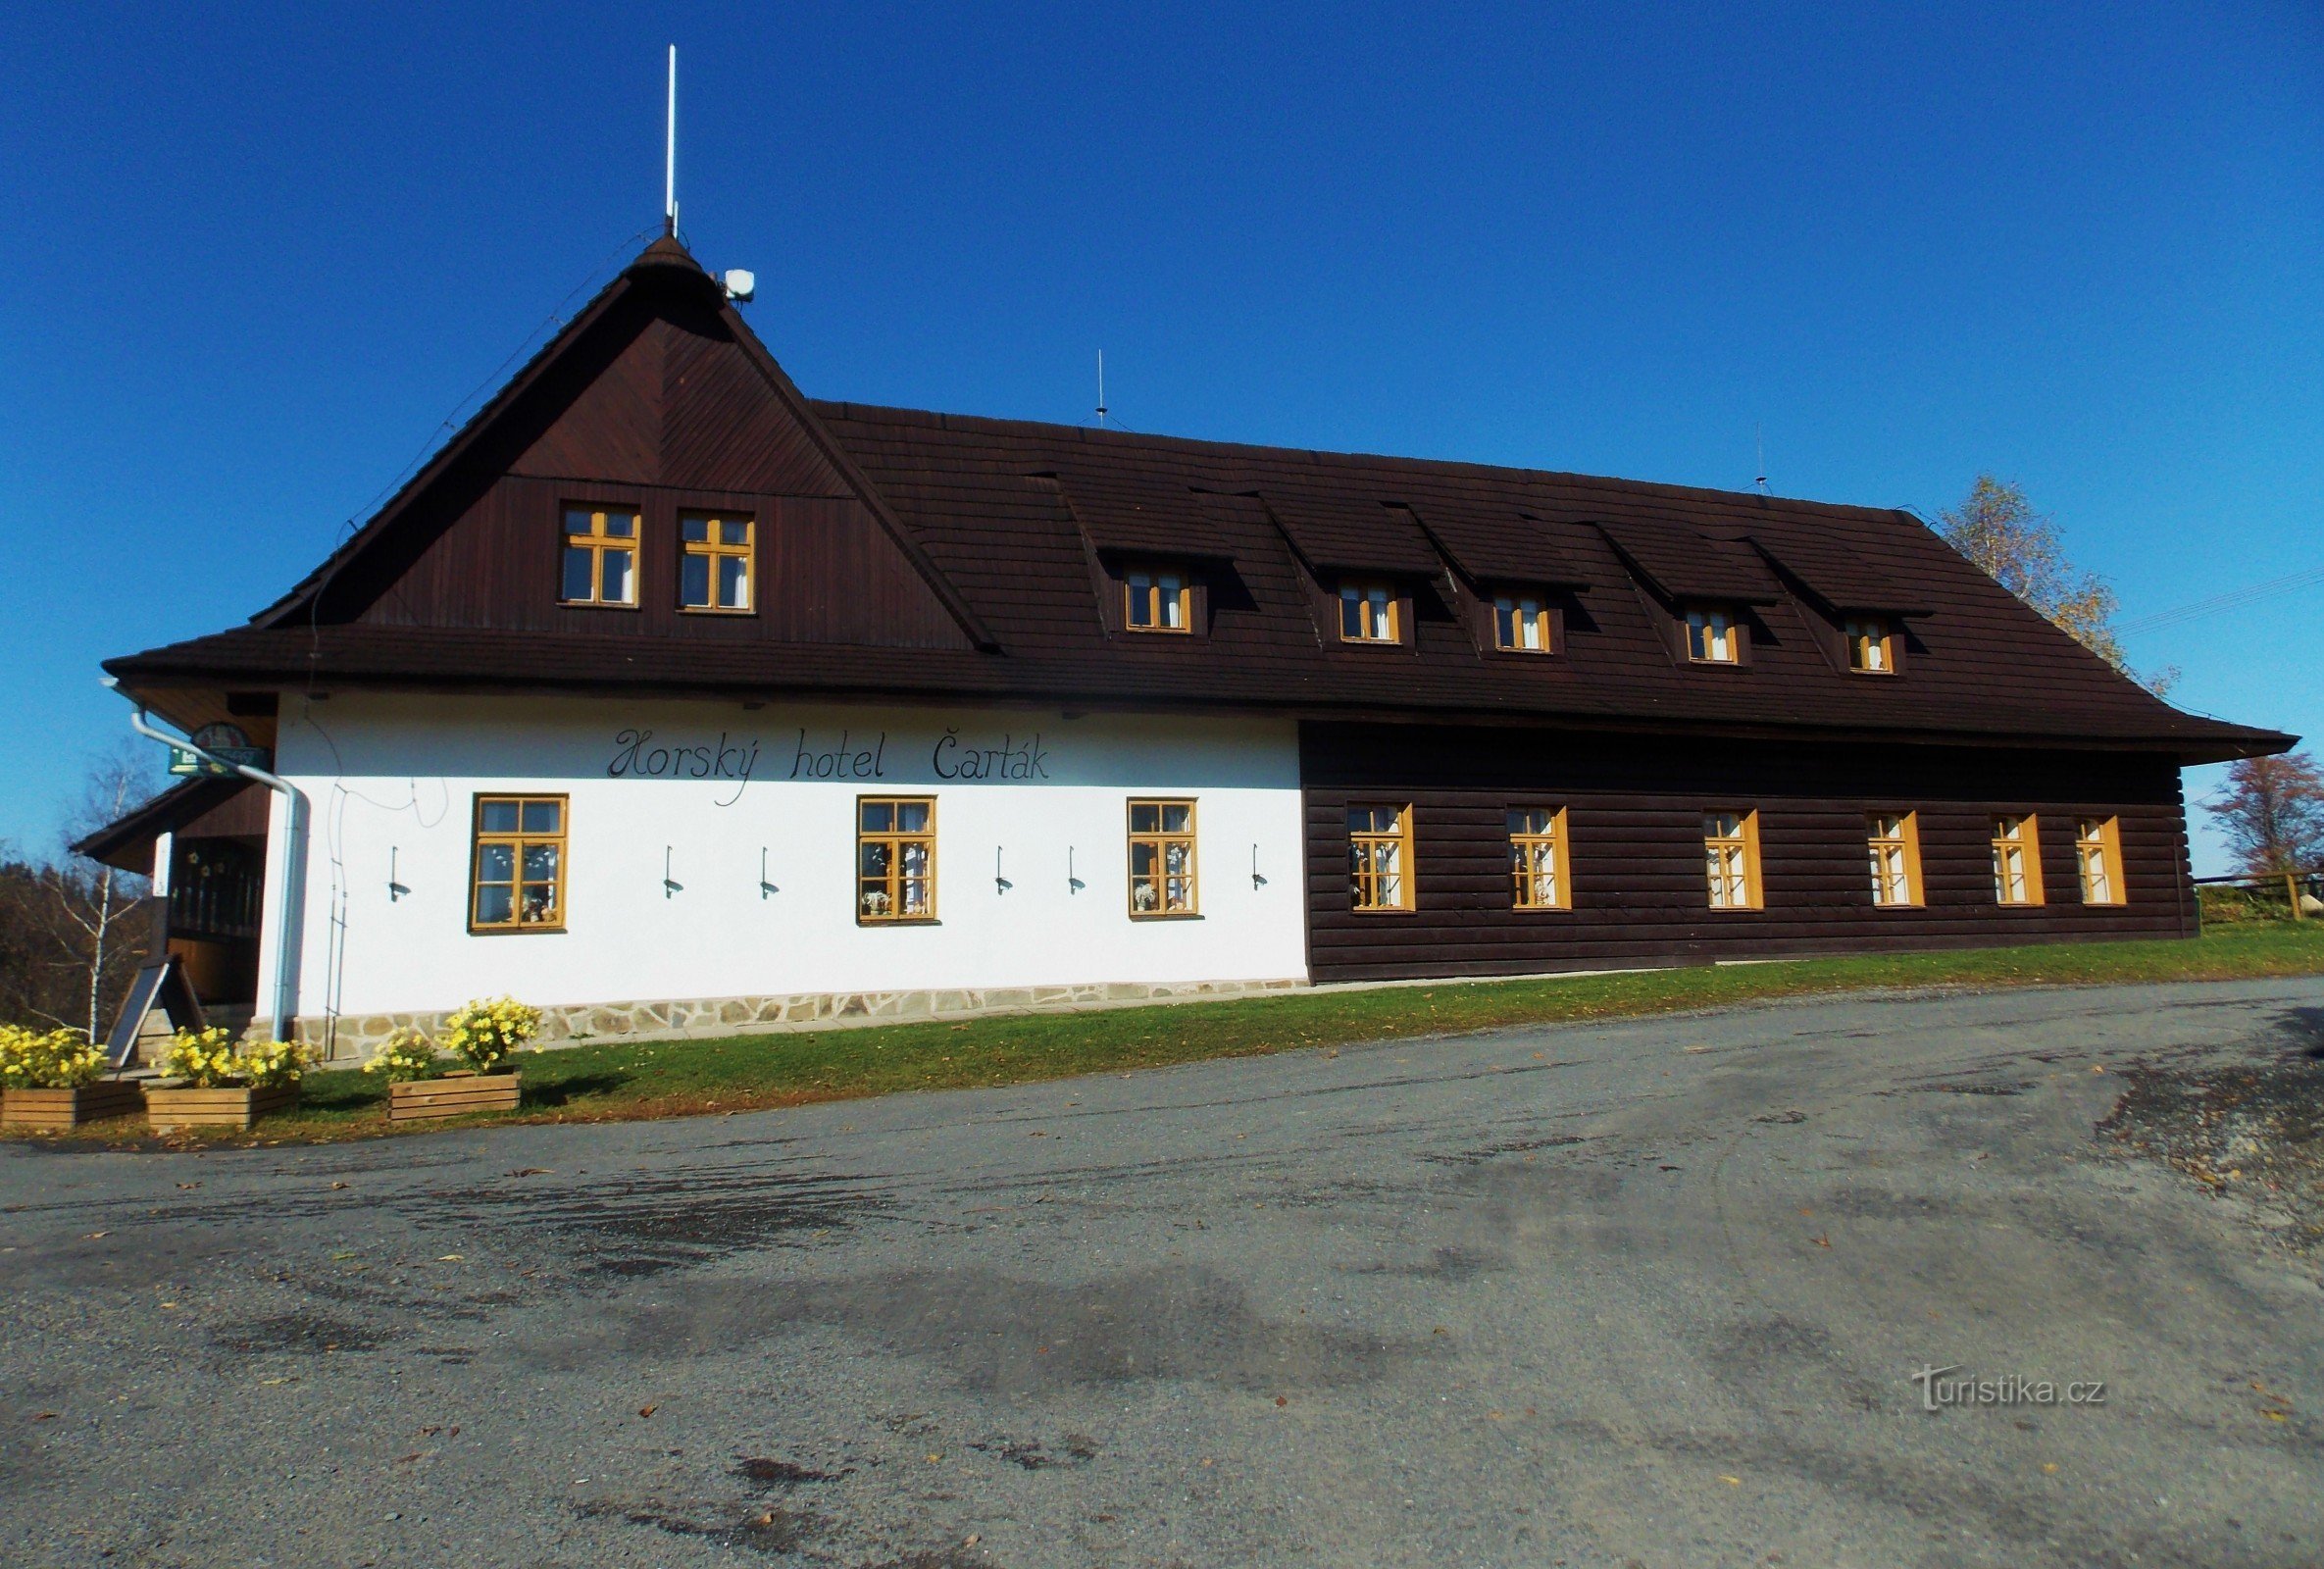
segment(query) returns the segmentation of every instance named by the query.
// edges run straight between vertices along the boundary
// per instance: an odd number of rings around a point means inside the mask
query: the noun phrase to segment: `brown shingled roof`
[[[960,700],[1541,723],[2144,748],[2200,760],[2283,749],[2293,738],[2172,710],[2061,633],[1901,512],[1486,465],[1262,447],[806,400],[676,241],[659,241],[587,308],[345,547],[251,626],[110,662],[106,667],[142,693],[322,683],[431,688],[609,690]],[[774,397],[937,592],[976,647],[865,647],[772,637],[718,641],[383,623],[325,592],[338,568],[389,540],[399,517],[481,445],[481,435],[620,300],[631,313],[667,297],[735,338]],[[1091,580],[1092,553],[1185,557],[1210,579],[1208,635],[1167,640],[1109,633]],[[1554,658],[1502,658],[1482,650],[1457,609],[1465,582],[1531,582],[1568,591],[1565,645]],[[1318,594],[1339,571],[1399,576],[1414,593],[1410,648],[1342,646],[1317,615]],[[1655,599],[1722,598],[1755,607],[1748,666],[1705,671],[1675,658]],[[1910,660],[1896,678],[1851,676],[1833,655],[1827,616],[1854,609],[1902,614]]]

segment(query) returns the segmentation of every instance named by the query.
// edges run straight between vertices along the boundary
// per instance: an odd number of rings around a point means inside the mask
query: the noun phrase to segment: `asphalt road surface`
[[[2324,981],[1834,1000],[1290,1055],[1043,1085],[659,1123],[511,1130],[188,1155],[0,1144],[0,1554],[7,1565],[841,1565],[908,1569],[1071,1565],[2306,1565],[2324,1559],[2324,1318],[2317,1272],[2228,1199],[2097,1135],[2131,1066],[2261,1059],[2324,1043]],[[1924,1406],[1914,1370],[1950,1365],[1956,1379],[2103,1382],[2103,1403]]]

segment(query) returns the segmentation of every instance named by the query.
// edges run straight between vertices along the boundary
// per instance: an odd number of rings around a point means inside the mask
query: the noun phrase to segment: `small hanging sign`
[[[193,746],[227,763],[264,769],[269,759],[268,750],[253,745],[245,733],[232,724],[213,723],[194,731],[189,738]],[[235,770],[213,762],[191,748],[173,745],[168,770],[172,776],[192,777],[230,777]]]

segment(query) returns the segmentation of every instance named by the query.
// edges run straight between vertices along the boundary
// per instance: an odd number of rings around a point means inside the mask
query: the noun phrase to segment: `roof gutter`
[[[291,904],[303,835],[304,797],[296,787],[276,774],[219,757],[189,740],[159,730],[148,721],[145,705],[121,688],[118,678],[105,674],[100,683],[136,704],[129,724],[137,734],[160,743],[184,750],[220,769],[237,774],[281,795],[284,803],[284,834],[278,865],[277,899],[277,946],[272,1026],[278,1039],[295,1013],[295,960]]]

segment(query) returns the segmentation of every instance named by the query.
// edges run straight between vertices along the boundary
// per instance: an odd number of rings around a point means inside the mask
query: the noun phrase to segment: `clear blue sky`
[[[2324,563],[2324,20],[2313,5],[2212,6],[1571,8],[1257,7],[1188,20],[1109,8],[215,7],[16,5],[0,21],[10,90],[0,97],[0,450],[11,581],[0,647],[13,678],[0,837],[45,847],[81,759],[123,734],[126,706],[95,686],[99,659],[236,623],[306,571],[576,287],[600,281],[660,221],[662,47],[682,47],[681,192],[685,236],[708,265],[758,271],[754,326],[811,394],[1072,423],[1088,418],[1099,347],[1118,418],[1139,430],[1487,461],[1747,488],[1760,426],[1776,490],[1937,513],[1986,468],[2020,481],[2137,616]],[[2315,589],[2132,641],[2139,663],[2183,667],[2179,702],[2245,722],[2324,733]]]

